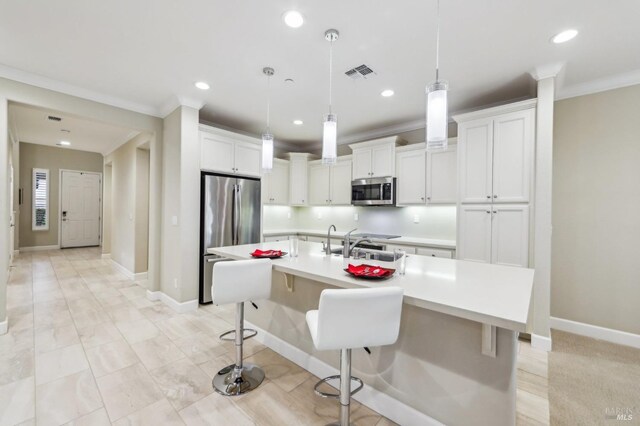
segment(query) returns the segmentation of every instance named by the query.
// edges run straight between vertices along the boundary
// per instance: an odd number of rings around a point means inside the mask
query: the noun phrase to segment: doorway
[[[101,180],[101,173],[79,171],[61,170],[60,179],[61,183],[60,198],[60,230],[60,248],[97,246],[100,244]]]

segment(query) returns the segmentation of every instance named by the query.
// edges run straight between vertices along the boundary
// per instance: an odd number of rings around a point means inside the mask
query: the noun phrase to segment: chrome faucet
[[[329,255],[333,254],[331,252],[331,230],[333,227],[333,230],[337,232],[335,225],[330,225],[328,229],[327,236],[326,244],[324,244],[325,254]]]
[[[343,258],[349,258],[354,247],[362,242],[367,242],[371,243],[371,240],[367,238],[360,238],[356,240],[352,245],[351,242],[351,233],[357,230],[357,227],[348,232],[345,236],[343,242]]]

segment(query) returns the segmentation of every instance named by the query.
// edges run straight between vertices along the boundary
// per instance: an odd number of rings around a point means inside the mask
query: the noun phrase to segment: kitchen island
[[[400,336],[395,345],[372,349],[370,354],[363,350],[353,350],[353,374],[360,377],[368,385],[355,398],[400,424],[478,424],[509,425],[515,423],[517,332],[526,330],[533,282],[533,270],[421,256],[408,256],[405,276],[395,275],[385,281],[371,281],[353,278],[343,271],[347,263],[341,256],[327,255],[321,250],[321,244],[300,241],[299,257],[285,256],[273,261],[274,283],[271,298],[260,303],[260,309],[246,309],[246,320],[260,331],[260,339],[271,348],[317,375],[333,375],[338,365],[338,353],[315,351],[304,317],[307,310],[317,309],[320,292],[326,288],[345,288],[399,286],[405,290]],[[214,248],[207,251],[232,259],[247,259],[255,248],[288,250],[288,242],[270,242],[259,244]]]

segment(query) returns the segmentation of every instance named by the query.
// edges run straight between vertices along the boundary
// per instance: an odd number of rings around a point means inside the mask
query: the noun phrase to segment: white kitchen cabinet
[[[392,252],[396,249],[399,249],[404,250],[407,255],[416,253],[416,248],[412,246],[399,245],[389,244],[385,244],[385,250],[388,252]]]
[[[200,134],[200,147],[201,151],[200,168],[203,170],[225,173],[259,177],[261,173],[261,148],[260,144],[239,140],[235,140],[232,136],[226,135],[222,135],[201,131]],[[233,135],[230,131],[225,133]]]
[[[396,201],[397,205],[425,204],[426,200],[426,155],[425,149],[421,148],[407,151],[400,151],[396,153],[396,172],[397,176],[396,183]]]
[[[288,205],[289,201],[289,161],[278,159],[273,159],[273,167],[271,171],[263,174],[262,181],[262,196],[264,204],[281,205]]]
[[[446,150],[429,152],[427,154],[426,177],[426,196],[428,204],[455,204],[457,201],[457,145],[449,145]]]
[[[351,156],[347,157],[339,157],[336,163],[331,166],[325,165],[319,160],[309,163],[309,205],[351,205]]]
[[[458,131],[460,203],[505,203],[528,202],[532,178],[531,174],[533,160],[535,112],[535,100],[533,100],[461,115],[454,117],[459,123]]]
[[[289,188],[290,192],[289,197],[289,204],[293,206],[304,206],[309,204],[308,193],[308,160],[309,154],[303,153],[290,153],[289,156],[290,160],[289,165]]]
[[[432,257],[447,258],[451,259],[453,256],[453,250],[440,249],[425,247],[416,247],[416,254],[419,255]]]
[[[349,145],[353,153],[352,179],[359,179],[377,177],[395,176],[395,149],[397,138],[395,136]]]
[[[289,238],[289,236],[285,236],[267,236],[263,237],[263,241],[266,242],[272,242],[287,241]]]
[[[502,265],[528,267],[529,262],[529,209],[527,205],[508,205],[494,204],[492,210],[492,228],[491,255],[492,263]]]
[[[481,205],[470,204],[461,206],[459,220],[458,259],[513,266],[528,267],[529,221],[528,206],[523,204],[515,205],[487,204]]]

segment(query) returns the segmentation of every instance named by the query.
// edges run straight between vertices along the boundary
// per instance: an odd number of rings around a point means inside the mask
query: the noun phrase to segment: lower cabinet
[[[418,255],[451,259],[453,256],[453,251],[444,249],[429,248],[418,247],[416,250],[416,254]]]
[[[527,205],[506,205],[486,204],[484,205],[461,205],[459,211],[458,248],[458,259],[512,266],[528,267],[529,261],[529,209]]]

